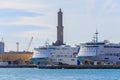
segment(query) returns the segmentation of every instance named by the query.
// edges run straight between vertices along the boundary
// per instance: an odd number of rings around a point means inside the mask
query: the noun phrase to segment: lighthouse
[[[60,7],[58,14],[58,19],[57,32],[57,40],[53,45],[57,46],[64,45],[63,40],[63,27],[64,29],[63,24],[63,13]]]

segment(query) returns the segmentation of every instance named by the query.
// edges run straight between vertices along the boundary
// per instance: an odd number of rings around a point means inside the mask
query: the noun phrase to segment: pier
[[[0,65],[0,68],[37,68],[37,66],[35,65]]]
[[[8,66],[4,65],[0,65],[0,68],[33,68],[46,69],[120,69],[120,65],[57,65],[45,66],[47,65],[43,66],[29,65],[6,65]]]
[[[54,66],[38,66],[39,69],[120,69],[120,65],[78,65],[80,66],[76,65],[58,65],[60,66],[56,65]]]

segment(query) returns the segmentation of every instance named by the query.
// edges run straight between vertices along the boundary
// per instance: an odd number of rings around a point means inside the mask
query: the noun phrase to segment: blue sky
[[[60,7],[61,9],[62,7],[63,15],[64,35],[64,42],[71,45],[78,44],[82,42],[87,42],[91,41],[93,37],[96,30],[97,29],[99,33],[99,41],[108,40],[116,43],[120,42],[120,1],[118,0],[0,0],[0,36],[1,40],[3,37],[6,46],[5,47],[6,51],[12,50],[16,50],[16,42],[20,42],[20,49],[21,51],[26,50],[27,47],[31,37],[33,36],[34,38],[30,49],[31,51],[36,47],[44,45],[45,41],[48,40],[50,44],[56,41],[56,35],[57,17],[57,13]]]

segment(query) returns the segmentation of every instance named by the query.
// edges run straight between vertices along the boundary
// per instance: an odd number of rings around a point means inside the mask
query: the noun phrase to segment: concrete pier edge
[[[120,69],[120,65],[78,65],[80,66],[76,65],[62,65],[48,66],[43,66],[29,65],[11,65],[3,66],[5,65],[0,65],[0,68],[33,68],[46,69]]]
[[[39,69],[120,69],[120,65],[79,65],[81,66],[69,65],[70,66],[66,65],[62,65],[58,66],[38,66]]]

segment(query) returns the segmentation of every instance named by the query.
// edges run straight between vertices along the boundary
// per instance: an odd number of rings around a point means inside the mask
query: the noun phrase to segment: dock
[[[0,65],[0,68],[37,68],[37,66],[35,65]]]
[[[120,69],[120,65],[50,65],[52,66],[48,65],[50,66],[47,65],[43,66],[29,65],[0,65],[0,68],[33,68],[46,69]]]
[[[120,69],[120,65],[78,65],[80,66],[76,65],[62,65],[56,66],[57,65],[53,66],[38,66],[39,69]]]

